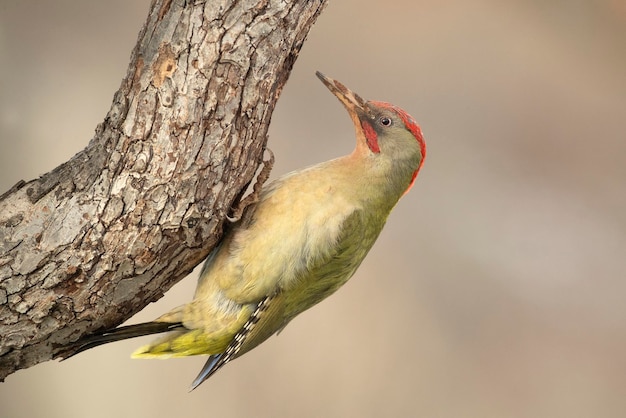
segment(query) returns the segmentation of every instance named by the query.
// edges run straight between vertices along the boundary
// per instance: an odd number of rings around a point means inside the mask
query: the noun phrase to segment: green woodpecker
[[[208,257],[201,272],[193,300],[148,323],[120,327],[85,339],[75,353],[109,342],[145,335],[167,332],[159,339],[133,353],[134,358],[161,358],[206,355],[211,356],[192,385],[192,390],[230,361],[252,349],[274,334],[279,332],[296,316],[332,294],[352,276],[378,237],[391,210],[413,184],[425,158],[425,144],[420,128],[413,118],[400,108],[385,102],[366,101],[340,83],[318,72],[317,76],[344,105],[354,123],[356,132],[356,147],[352,154],[284,175],[264,189],[251,215],[235,223],[226,233],[221,243]]]

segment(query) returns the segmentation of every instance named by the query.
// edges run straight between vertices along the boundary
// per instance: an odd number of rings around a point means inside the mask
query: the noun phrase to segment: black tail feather
[[[87,336],[77,341],[74,346],[61,355],[65,360],[75,355],[87,350],[107,343],[143,336],[173,331],[184,327],[181,322],[149,322],[125,326]]]
[[[202,383],[210,377],[216,372],[224,365],[228,362],[228,360],[224,361],[225,352],[220,354],[212,355],[208,359],[200,372],[193,382],[191,386],[190,391],[192,391],[198,387]]]

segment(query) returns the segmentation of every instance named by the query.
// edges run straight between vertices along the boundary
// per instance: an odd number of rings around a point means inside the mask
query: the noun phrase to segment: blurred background
[[[626,4],[623,0],[569,1],[424,0],[400,1],[332,0],[310,33],[272,119],[269,144],[277,158],[273,176],[350,152],[354,143],[352,127],[345,111],[313,75],[318,68],[368,98],[393,102],[409,112],[423,125],[429,156],[414,188],[397,206],[379,240],[353,279],[341,291],[292,322],[283,333],[225,368],[192,393],[186,392],[205,358],[152,361],[131,360],[128,355],[147,340],[127,341],[92,350],[63,363],[48,362],[10,376],[0,387],[0,418],[51,417],[347,417],[623,417],[626,413],[626,41]],[[126,70],[130,53],[149,6],[148,0],[96,2],[0,1],[0,191],[49,171],[83,148],[104,116]],[[194,273],[130,321],[150,320],[191,298],[197,277]]]

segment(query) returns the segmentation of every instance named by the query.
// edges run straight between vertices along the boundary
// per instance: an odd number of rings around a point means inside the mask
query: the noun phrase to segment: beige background
[[[623,417],[626,412],[626,83],[626,7],[623,0],[587,1],[372,1],[332,1],[311,32],[273,117],[269,144],[277,156],[274,176],[349,152],[353,144],[352,127],[343,109],[313,75],[318,68],[368,98],[390,101],[409,111],[422,124],[427,140],[429,156],[413,191],[400,202],[378,242],[352,281],[332,297],[297,319],[280,335],[225,368],[190,395],[186,390],[205,360],[201,358],[161,361],[129,360],[129,353],[144,341],[131,341],[98,348],[63,363],[49,362],[12,375],[0,387],[0,417],[349,417]],[[5,1],[0,2],[0,190],[48,171],[84,147],[104,115],[126,69],[127,61],[148,7],[148,1]],[[195,274],[130,321],[149,320],[192,297]]]

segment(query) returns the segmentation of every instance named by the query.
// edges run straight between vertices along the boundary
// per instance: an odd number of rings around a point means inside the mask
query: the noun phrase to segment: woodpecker
[[[316,72],[318,77],[346,108],[355,126],[357,145],[351,154],[288,174],[274,181],[264,188],[250,215],[235,222],[226,232],[221,242],[206,259],[192,301],[161,316],[152,322],[122,327],[90,336],[81,341],[72,355],[102,344],[144,335],[164,333],[163,337],[133,352],[133,358],[160,358],[208,355],[208,360],[192,384],[193,390],[228,362],[244,354],[283,329],[296,316],[332,294],[352,276],[378,237],[392,209],[403,195],[412,187],[424,161],[426,150],[421,128],[410,115],[400,108],[386,102],[366,101],[339,82]]]

